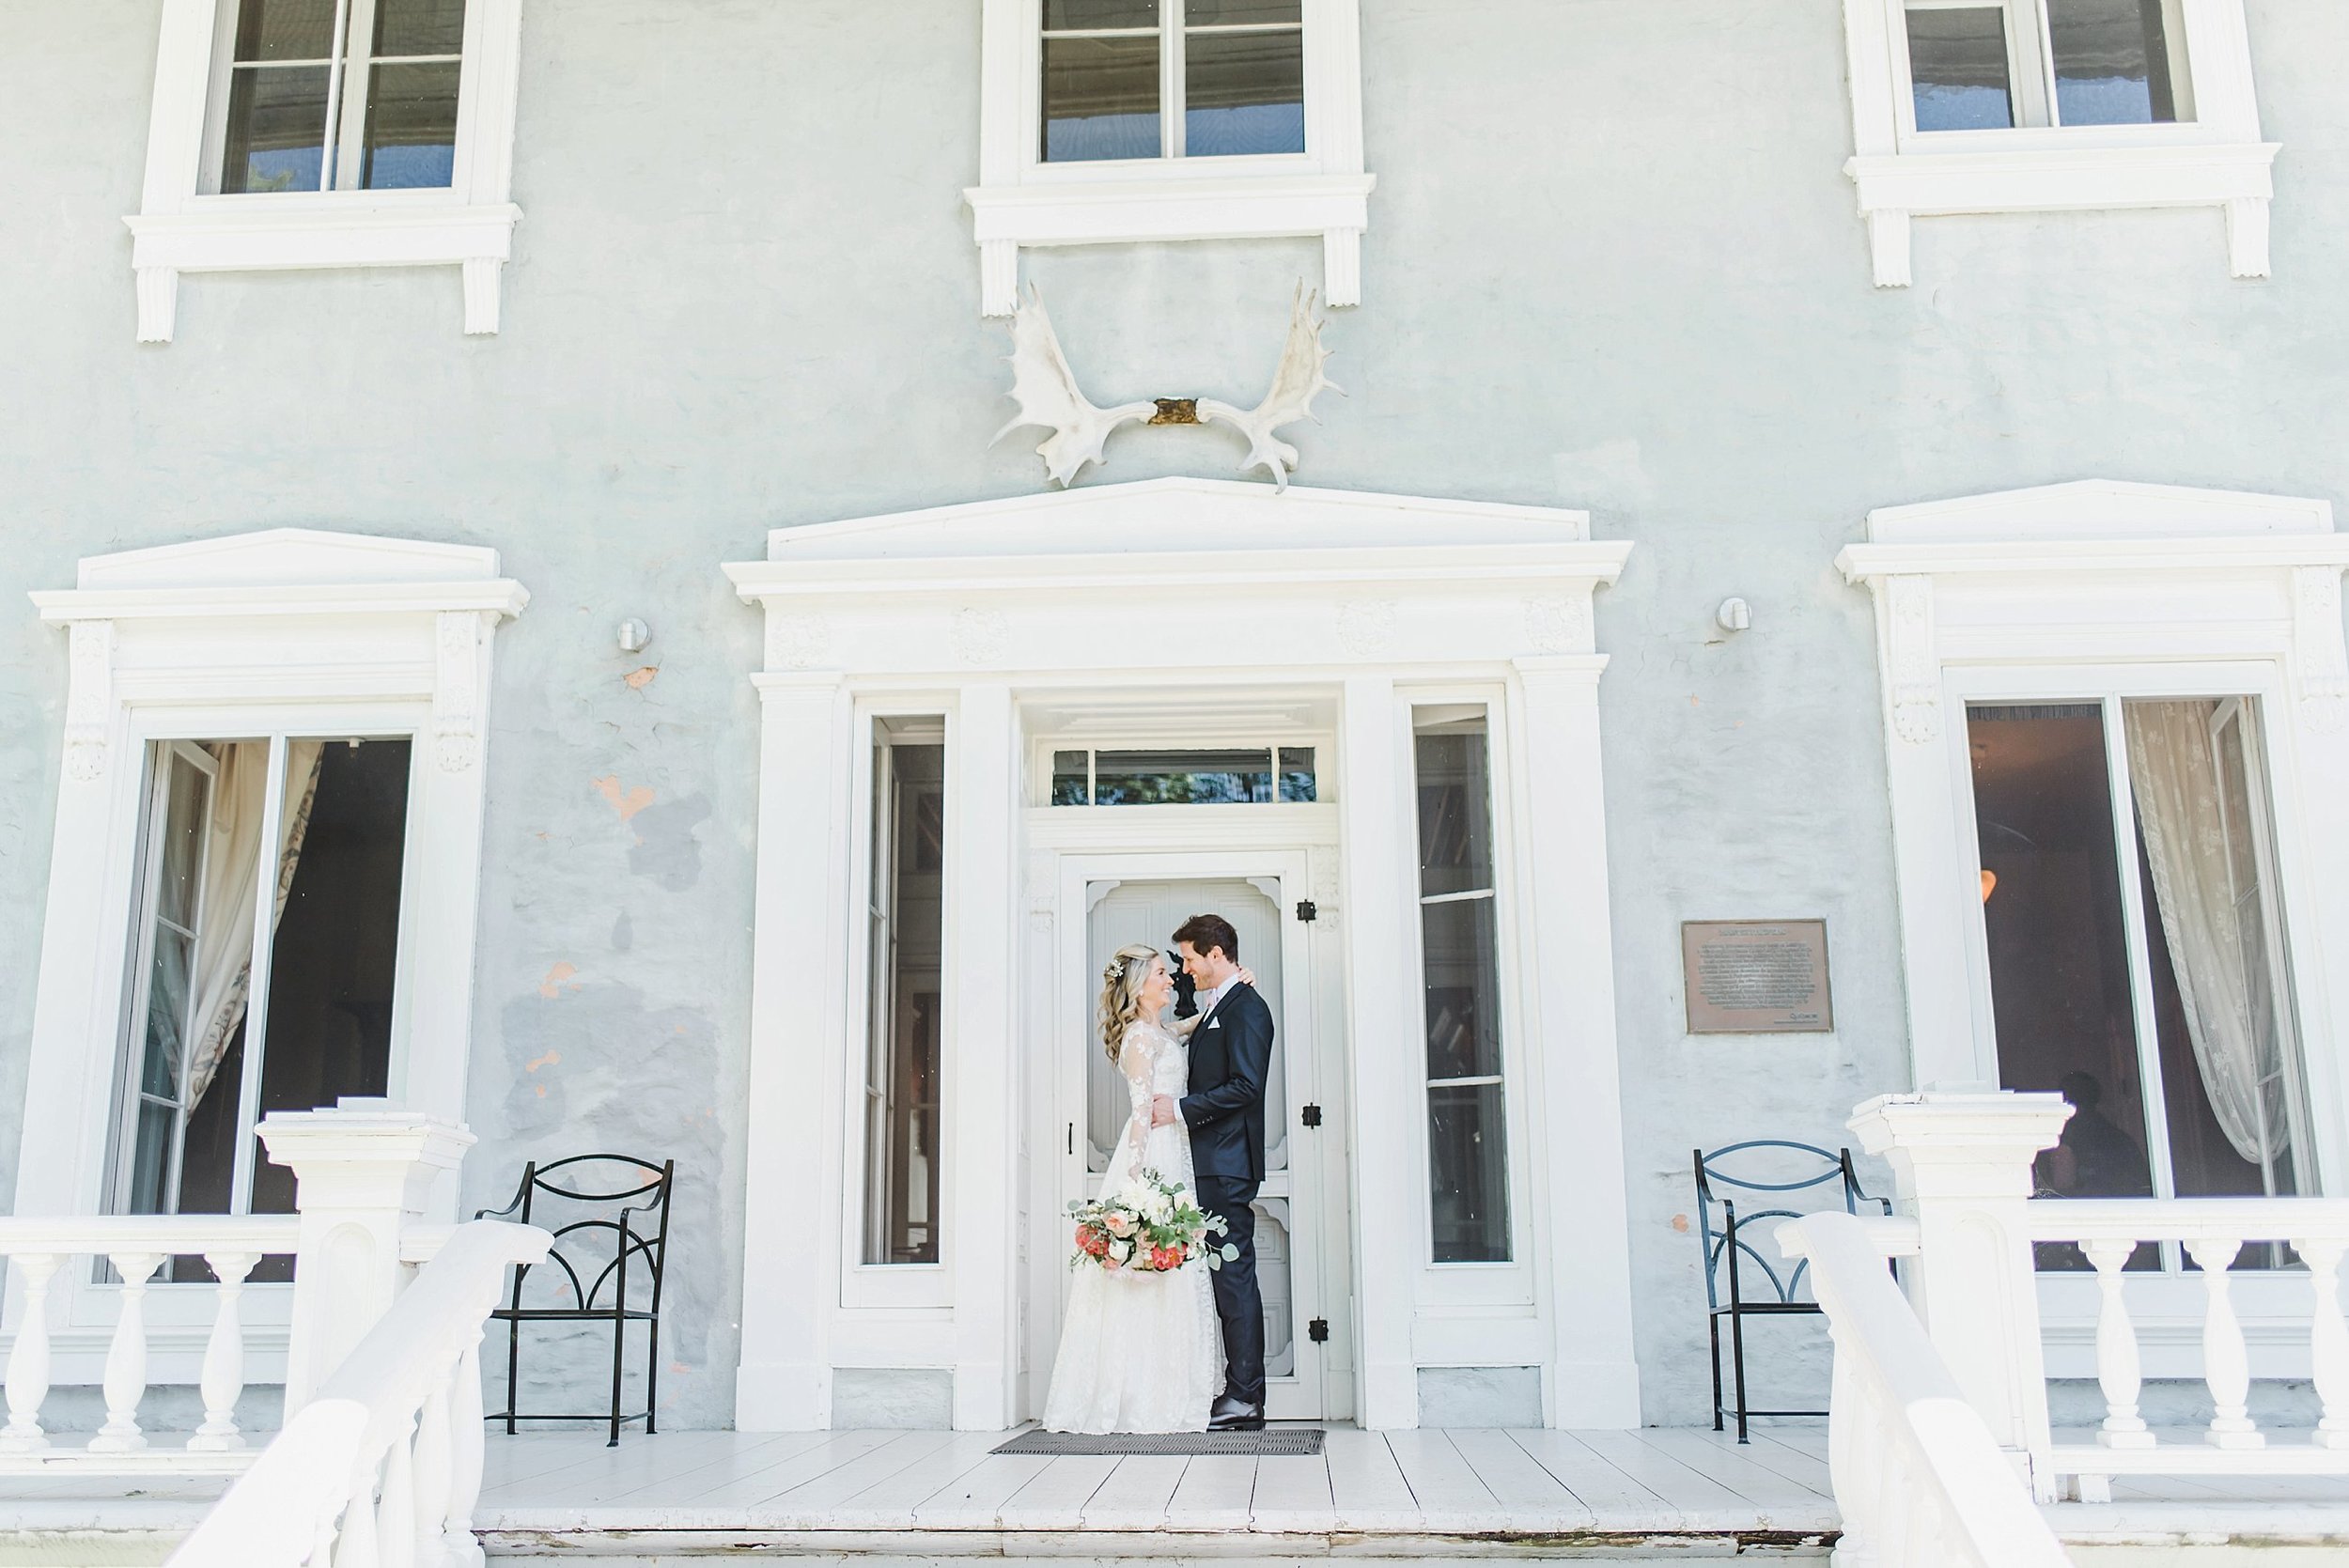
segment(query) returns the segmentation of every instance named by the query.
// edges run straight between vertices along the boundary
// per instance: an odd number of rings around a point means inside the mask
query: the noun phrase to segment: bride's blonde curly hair
[[[1103,986],[1098,1003],[1098,1025],[1103,1045],[1112,1063],[1115,1064],[1124,1035],[1143,1015],[1142,991],[1149,977],[1151,962],[1160,955],[1152,944],[1137,943],[1120,948],[1102,971]]]

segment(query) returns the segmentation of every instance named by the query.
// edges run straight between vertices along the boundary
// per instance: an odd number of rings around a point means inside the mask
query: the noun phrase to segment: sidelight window
[[[2275,862],[2259,703],[2248,697],[2155,701],[2109,698],[2021,706],[1971,705],[1967,717],[1998,1062],[2007,1088],[2061,1091],[2075,1108],[2060,1145],[2040,1157],[2038,1178],[2043,1193],[2081,1197],[2312,1194],[2320,1190]]]
[[[268,1112],[334,1104],[340,1095],[382,1096],[389,1085],[412,746],[410,737],[333,739],[279,735],[253,739],[155,742],[149,749],[132,972],[125,1013],[111,1210],[127,1214],[292,1212],[292,1172],[263,1158],[254,1127]]]
[[[941,1260],[940,1212],[942,936],[945,795],[941,719],[883,721],[877,729],[873,763],[874,794],[869,898],[868,1071],[865,1086],[866,1153],[864,1264],[935,1264]]]
[[[1501,1263],[1511,1261],[1503,1059],[1498,964],[1497,892],[1489,722],[1482,706],[1468,709],[1423,707],[1415,711],[1421,933],[1434,1262]]]

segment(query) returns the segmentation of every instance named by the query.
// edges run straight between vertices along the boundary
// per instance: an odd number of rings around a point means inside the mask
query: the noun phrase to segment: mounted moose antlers
[[[1019,409],[994,440],[1023,425],[1049,428],[1053,432],[1037,449],[1053,482],[1066,488],[1088,463],[1102,463],[1107,439],[1123,423],[1146,421],[1162,424],[1226,423],[1251,443],[1242,470],[1263,467],[1271,473],[1277,489],[1283,489],[1300,454],[1276,434],[1279,427],[1312,417],[1312,400],[1324,389],[1342,392],[1323,373],[1330,352],[1320,342],[1321,321],[1312,316],[1316,295],[1298,287],[1283,357],[1265,399],[1247,411],[1214,398],[1169,398],[1099,408],[1085,398],[1061,349],[1036,287],[1032,284],[1012,320],[1014,381],[1010,393]]]

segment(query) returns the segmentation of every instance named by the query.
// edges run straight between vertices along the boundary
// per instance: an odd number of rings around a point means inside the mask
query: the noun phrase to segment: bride
[[[1166,1273],[1078,1267],[1067,1306],[1042,1424],[1050,1431],[1089,1434],[1204,1432],[1222,1380],[1222,1355],[1207,1265],[1201,1260]],[[1181,1122],[1152,1127],[1153,1096],[1182,1097],[1187,1091],[1188,1062],[1184,1042],[1197,1018],[1171,1022],[1162,1017],[1175,990],[1162,955],[1148,943],[1121,947],[1104,971],[1098,1016],[1102,1042],[1128,1086],[1131,1114],[1104,1173],[1102,1191],[1113,1191],[1142,1171],[1153,1171],[1169,1182],[1195,1188],[1189,1131]]]

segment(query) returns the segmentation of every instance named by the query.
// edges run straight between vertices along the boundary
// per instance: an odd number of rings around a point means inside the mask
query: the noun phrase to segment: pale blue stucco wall
[[[78,555],[287,523],[492,544],[535,602],[499,639],[475,1027],[471,1197],[487,1201],[525,1156],[605,1143],[670,1151],[688,1170],[663,1403],[677,1426],[724,1422],[731,1411],[749,939],[757,629],[715,567],[758,554],[767,527],[1034,489],[1034,439],[985,444],[1005,412],[1003,327],[981,319],[961,188],[975,177],[977,5],[959,0],[528,0],[514,192],[525,211],[496,337],[461,337],[454,272],[190,277],[170,347],[135,345],[126,213],[137,205],[156,32],[156,0],[0,2],[0,1108],[21,1100],[61,725],[63,643],[33,621],[23,591],[70,584]],[[1378,177],[1361,307],[1331,318],[1332,374],[1349,391],[1299,437],[1309,484],[1589,506],[1598,535],[1639,541],[1628,574],[1599,600],[1631,1220],[1649,1419],[1694,1420],[1703,1401],[1686,1151],[1765,1129],[1835,1142],[1848,1105],[1907,1079],[1869,606],[1829,565],[1869,506],[2097,474],[2335,498],[2344,475],[2349,17],[2333,0],[2249,0],[2265,131],[2279,142],[2273,282],[2231,282],[2216,211],[1921,222],[1913,289],[1876,292],[1842,163],[1851,150],[1838,0],[1362,0],[1369,163]],[[1193,390],[1252,399],[1272,364],[1293,280],[1319,273],[1316,245],[1276,242],[1109,249],[1034,256],[1070,355],[1101,400]],[[1682,1035],[1675,927],[1683,917],[1821,914],[1834,930],[1839,1034],[1741,1044]],[[1236,445],[1175,429],[1121,435],[1102,480],[1227,471]],[[624,614],[653,624],[658,678],[631,690],[609,629]],[[1709,613],[1731,592],[1754,603],[1755,629],[1723,642]],[[624,823],[592,783],[609,776],[654,801]],[[0,1109],[0,1191],[13,1179],[17,1112]]]

